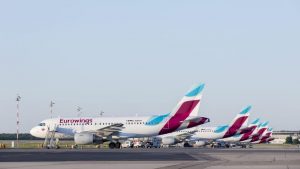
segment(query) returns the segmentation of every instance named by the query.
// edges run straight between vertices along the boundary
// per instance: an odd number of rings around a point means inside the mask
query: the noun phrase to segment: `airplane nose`
[[[33,136],[36,136],[36,128],[35,127],[30,130],[30,134]]]

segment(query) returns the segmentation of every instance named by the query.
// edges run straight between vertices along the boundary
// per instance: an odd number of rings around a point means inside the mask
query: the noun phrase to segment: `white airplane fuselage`
[[[163,131],[172,130],[176,131],[181,130],[187,128],[189,123],[183,123],[176,129],[175,129],[168,125],[164,126],[169,118],[161,116],[150,116],[146,117],[109,117],[87,118],[60,118],[48,119],[43,121],[37,126],[31,129],[30,133],[35,136],[41,138],[45,138],[48,130],[49,129],[56,127],[55,137],[58,138],[72,137],[76,133],[80,133],[86,131],[94,131],[100,128],[103,128],[115,124],[119,123],[124,124],[122,129],[117,136],[118,137],[122,138],[143,137],[147,137],[159,135],[159,132]]]

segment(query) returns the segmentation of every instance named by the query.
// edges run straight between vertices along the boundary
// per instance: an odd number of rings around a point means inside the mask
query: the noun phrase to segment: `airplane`
[[[268,128],[264,134],[263,134],[259,140],[252,142],[254,144],[268,143],[270,141],[274,140],[274,138],[272,138],[273,129],[272,128]]]
[[[260,123],[259,125],[249,138],[249,139],[242,141],[240,142],[245,143],[250,143],[258,141],[264,134],[268,128],[268,126],[267,126],[269,122],[267,121],[268,122]]]
[[[222,139],[220,139],[220,141],[229,142],[238,142],[246,140],[248,140],[250,137],[254,132],[258,126],[259,124],[259,118],[255,119],[248,127],[251,129],[249,131],[244,133],[245,134],[238,134],[234,135],[231,137],[226,138]]]
[[[187,139],[190,140],[196,141],[197,146],[198,145],[205,145],[209,140],[213,140],[230,137],[238,133],[244,133],[249,131],[249,129],[247,126],[248,119],[251,106],[248,106],[239,113],[236,116],[233,120],[230,125],[225,125],[217,127],[197,127],[189,129],[182,130],[175,132],[159,136],[157,137],[160,137],[163,145],[171,145],[186,141]]]
[[[31,135],[40,138],[47,138],[50,132],[53,138],[74,138],[75,145],[92,144],[100,144],[106,141],[109,141],[109,148],[120,148],[121,143],[118,140],[125,140],[128,138],[134,138],[155,136],[193,127],[199,125],[209,122],[209,118],[197,116],[198,111],[202,97],[202,92],[204,88],[205,84],[200,84],[193,88],[184,96],[170,113],[160,115],[141,117],[113,117],[81,118],[56,118],[44,120],[30,130]]]

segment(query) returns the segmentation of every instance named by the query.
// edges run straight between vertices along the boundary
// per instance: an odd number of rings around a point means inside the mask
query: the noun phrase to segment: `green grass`
[[[284,144],[254,144],[253,147],[256,148],[268,148],[273,149],[278,148],[276,149],[281,148],[285,149],[288,148],[298,148],[298,145]]]
[[[43,140],[19,140],[19,148],[26,149],[37,149],[42,148],[42,146],[44,142]],[[59,142],[59,144],[60,148],[65,149],[71,149],[73,144],[75,144],[74,141],[63,141],[65,140]],[[11,144],[13,140],[0,140],[0,144],[4,144],[6,148],[12,148],[11,145]],[[97,145],[82,145],[84,146],[80,146],[80,148],[97,148]],[[14,141],[15,147],[16,149],[16,141]],[[108,146],[103,146],[103,148],[107,147]]]

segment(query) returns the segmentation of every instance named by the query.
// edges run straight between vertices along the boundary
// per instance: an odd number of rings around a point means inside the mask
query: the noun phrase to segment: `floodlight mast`
[[[20,113],[19,108],[19,103],[21,100],[21,98],[19,94],[17,94],[16,103],[17,101],[17,111],[16,122],[17,128],[16,139],[17,139],[16,143],[16,147],[19,148],[19,111]]]
[[[78,111],[77,117],[80,117],[82,113],[81,110],[83,109],[81,107],[77,106],[77,113]]]
[[[56,102],[51,101],[50,104],[50,110],[51,120],[53,116],[53,107],[55,103]]]
[[[105,112],[101,110],[100,114],[99,112],[100,117],[102,117],[104,113]]]

